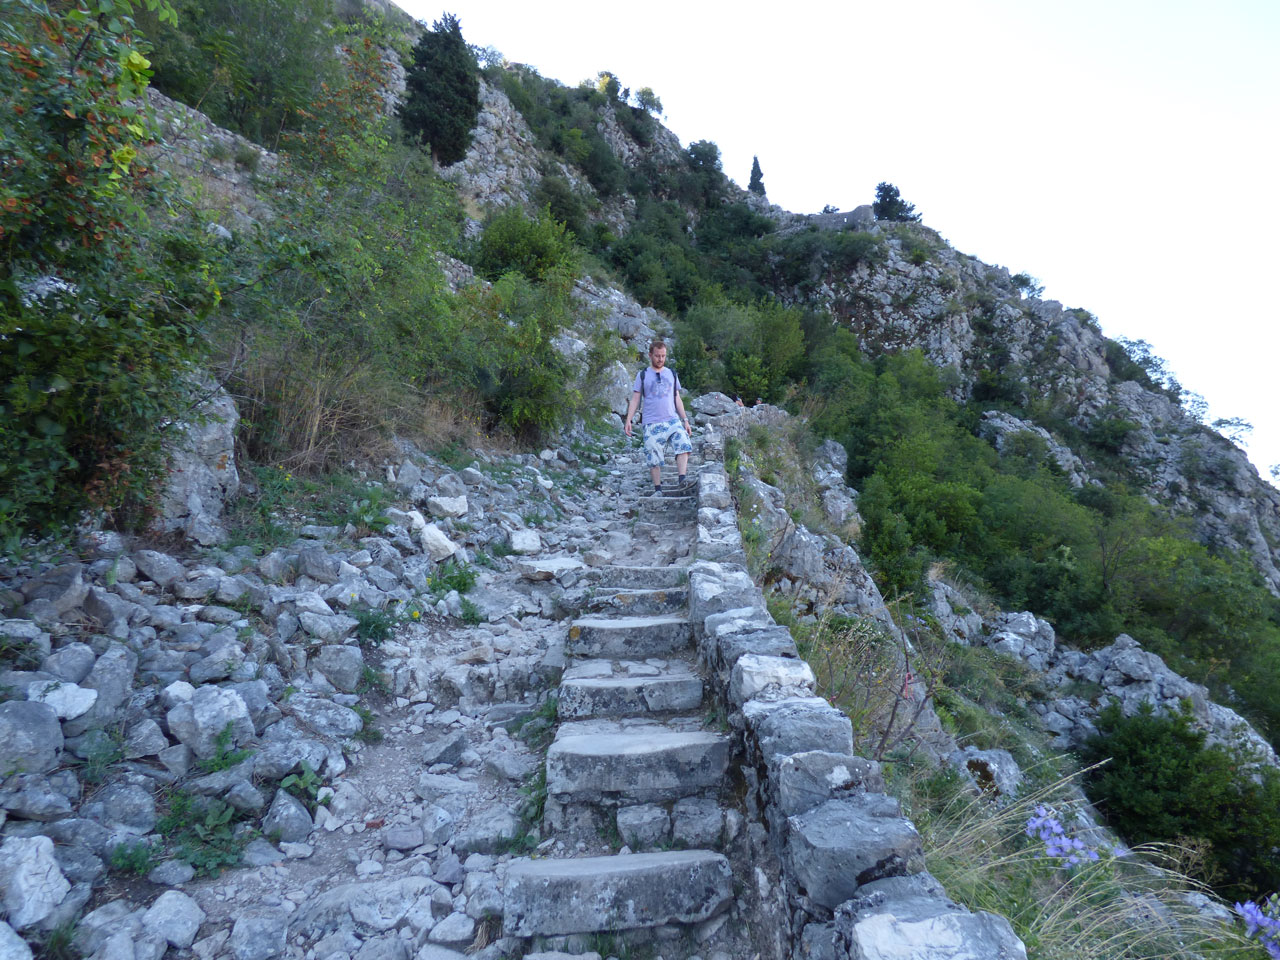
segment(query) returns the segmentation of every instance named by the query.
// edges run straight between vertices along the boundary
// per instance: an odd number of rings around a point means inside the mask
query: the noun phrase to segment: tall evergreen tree
[[[899,189],[891,183],[881,181],[876,188],[876,197],[873,207],[873,214],[876,220],[884,221],[917,222],[921,221],[921,215],[915,212],[914,205],[901,199]]]
[[[750,192],[763,196],[766,192],[763,182],[761,168],[758,161],[758,157],[753,156],[753,161],[748,188]]]
[[[447,165],[460,161],[465,155],[480,108],[478,66],[474,55],[463,38],[458,18],[447,13],[415,44],[411,63],[406,70],[406,97],[397,112],[410,139],[429,145],[433,157],[441,164]]]

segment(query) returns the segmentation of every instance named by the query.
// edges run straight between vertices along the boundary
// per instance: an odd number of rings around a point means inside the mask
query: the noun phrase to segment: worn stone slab
[[[678,496],[671,497],[665,496],[655,497],[651,496],[641,499],[639,507],[639,515],[642,522],[663,523],[683,523],[694,519],[697,514],[697,502],[695,497],[689,496],[682,497]]]
[[[688,619],[680,616],[653,616],[649,617],[586,617],[576,620],[570,625],[566,647],[567,652],[581,656],[633,658],[671,654],[687,648],[692,642],[692,629]]]
[[[516,561],[514,569],[523,579],[536,582],[558,580],[568,573],[577,573],[587,569],[586,563],[572,558],[563,557],[538,560],[524,560]]]
[[[637,566],[615,565],[606,568],[599,574],[599,584],[602,589],[670,589],[687,586],[689,580],[688,569],[683,567],[669,566]]]
[[[510,936],[560,935],[652,927],[672,923],[695,923],[708,919],[730,903],[733,893],[732,872],[726,857],[707,851],[681,851],[561,860],[515,860],[509,864],[505,886],[504,934]]]
[[[547,791],[563,801],[597,802],[611,796],[646,802],[681,798],[718,785],[726,772],[729,755],[729,740],[725,735],[703,731],[679,731],[657,724],[620,729],[616,732],[574,733],[572,725],[565,726],[547,751]]]
[[[780,812],[785,816],[801,814],[831,799],[857,792],[884,793],[884,784],[879,763],[861,757],[814,750],[781,758],[769,771],[775,794],[774,800]]]
[[[688,588],[664,588],[660,589],[641,589],[598,592],[587,602],[586,609],[593,613],[603,613],[623,615],[669,615],[686,609],[688,602]]]
[[[829,800],[811,811],[788,818],[787,855],[788,863],[801,888],[818,905],[833,909],[855,894],[860,886],[888,877],[909,875],[925,869],[921,841],[913,824],[902,816],[897,801],[883,793]]]
[[[688,665],[678,661],[668,662],[660,668],[651,668],[642,676],[639,670],[629,671],[626,663],[616,666],[609,661],[592,660],[575,666],[564,674],[558,696],[558,711],[562,718],[573,719],[596,716],[616,716],[694,710],[701,704],[703,689],[702,680],[692,672]]]

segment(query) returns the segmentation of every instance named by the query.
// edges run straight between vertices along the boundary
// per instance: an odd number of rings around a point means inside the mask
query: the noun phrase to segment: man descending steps
[[[690,424],[683,405],[678,378],[673,369],[664,369],[668,351],[664,341],[656,340],[649,346],[650,366],[637,374],[624,422],[624,431],[629,438],[632,434],[632,420],[639,407],[645,427],[644,442],[645,459],[649,466],[655,494],[663,493],[661,472],[667,448],[675,454],[678,474],[677,486],[683,488],[686,484],[688,459],[692,449]]]

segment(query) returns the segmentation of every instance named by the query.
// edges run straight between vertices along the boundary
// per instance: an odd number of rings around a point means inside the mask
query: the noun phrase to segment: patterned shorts
[[[690,453],[692,449],[689,437],[677,417],[669,420],[645,426],[644,440],[643,444],[646,462],[650,467],[661,466],[665,458],[664,448],[669,446],[674,454]]]

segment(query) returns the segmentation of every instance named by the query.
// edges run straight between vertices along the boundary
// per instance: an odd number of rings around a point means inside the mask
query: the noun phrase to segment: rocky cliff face
[[[1107,343],[1095,321],[1086,311],[1065,308],[1058,302],[1023,296],[1004,268],[987,265],[948,246],[932,231],[916,225],[871,224],[865,228],[884,239],[884,262],[860,265],[848,274],[826,277],[815,293],[783,292],[791,299],[825,307],[857,333],[868,352],[920,349],[934,364],[956,373],[955,399],[970,399],[985,385],[1028,407],[1038,398],[1048,399],[1039,406],[1085,430],[1112,419],[1133,424],[1118,452],[1151,499],[1193,520],[1200,539],[1211,546],[1247,552],[1274,592],[1280,587],[1280,492],[1262,479],[1243,451],[1190,416],[1169,394],[1117,376],[1108,360]],[[1052,438],[1044,435],[1053,457],[1077,486],[1090,472],[1079,455]],[[987,414],[993,441],[1009,432],[1008,415]],[[1024,429],[1039,434],[1044,429],[1027,419]]]

